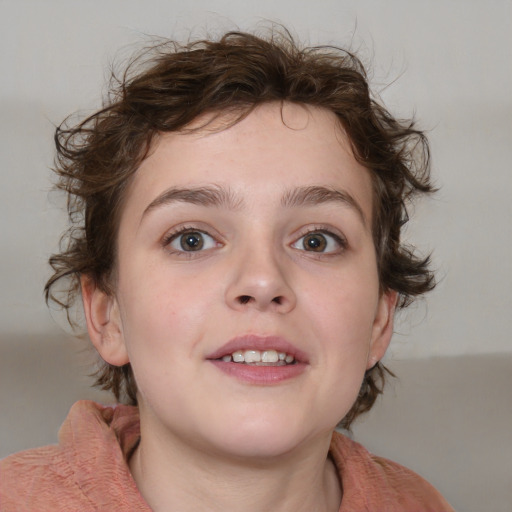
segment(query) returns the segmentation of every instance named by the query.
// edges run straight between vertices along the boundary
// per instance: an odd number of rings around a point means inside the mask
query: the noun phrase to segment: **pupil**
[[[195,251],[200,250],[203,246],[203,239],[201,233],[187,233],[181,236],[181,244],[182,248],[186,251]]]
[[[315,234],[307,236],[304,240],[304,245],[305,249],[310,250],[317,252],[323,251],[326,247],[326,242],[325,237],[319,234]]]

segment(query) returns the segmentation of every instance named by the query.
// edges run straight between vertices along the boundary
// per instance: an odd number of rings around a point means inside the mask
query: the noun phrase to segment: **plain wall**
[[[512,386],[512,353],[415,359],[389,362],[390,367],[398,377],[389,381],[384,394],[369,413],[357,419],[353,426],[353,437],[372,452],[402,464],[421,475],[436,487],[458,512],[511,512],[512,499],[512,408],[509,403]],[[23,338],[23,345],[14,341],[7,346],[0,346],[0,458],[20,450],[57,442],[57,431],[73,403],[80,399],[91,399],[107,404],[112,402],[112,395],[91,388],[92,379],[85,376],[92,371],[93,353],[83,350],[82,342],[61,336],[47,339],[37,336]]]
[[[73,400],[84,396],[108,400],[95,391],[85,395],[90,367],[72,361],[83,345],[62,339],[63,316],[47,311],[41,292],[48,275],[47,257],[58,248],[58,238],[66,222],[62,197],[50,193],[54,126],[76,110],[87,114],[100,105],[109,63],[118,55],[121,59],[150,35],[187,37],[190,31],[200,36],[233,28],[251,29],[266,19],[285,23],[304,42],[350,46],[371,66],[373,87],[392,111],[406,117],[415,114],[421,127],[429,131],[432,145],[433,173],[440,192],[432,199],[418,206],[406,236],[424,252],[432,251],[440,282],[437,289],[424,301],[401,314],[388,358],[400,372],[402,391],[392,390],[354,433],[372,449],[413,467],[433,481],[460,510],[507,510],[510,494],[510,449],[511,380],[512,200],[512,2],[508,0],[461,0],[414,2],[407,0],[321,0],[305,2],[298,0],[196,0],[187,3],[180,0],[0,0],[0,235],[0,435],[3,453],[55,440],[55,431]]]
[[[92,0],[72,3],[66,0],[0,1],[0,38],[2,79],[0,83],[0,228],[2,243],[0,254],[0,340],[12,336],[56,333],[60,329],[43,304],[41,289],[48,275],[47,258],[56,249],[59,235],[65,225],[61,196],[49,194],[53,153],[52,130],[66,116],[78,110],[86,113],[100,105],[109,63],[117,56],[123,58],[149,34],[186,38],[191,31],[199,36],[232,28],[252,29],[264,19],[282,21],[304,41],[352,46],[372,67],[373,85],[393,112],[409,116],[415,112],[421,126],[431,132],[434,178],[441,189],[435,198],[419,206],[406,236],[425,252],[434,249],[433,258],[441,283],[429,299],[401,315],[391,353],[399,357],[417,357],[512,352],[509,340],[512,279],[512,202],[509,197],[512,190],[512,2],[506,1],[469,2],[462,0],[421,2],[320,0],[314,3],[291,0],[248,2],[197,0],[187,6],[176,0]]]

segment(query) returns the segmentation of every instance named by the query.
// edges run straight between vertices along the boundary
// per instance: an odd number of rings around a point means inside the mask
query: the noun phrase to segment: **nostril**
[[[236,298],[236,299],[238,303],[242,305],[246,305],[250,303],[259,303],[259,300],[253,296],[249,295],[241,295]],[[279,306],[283,304],[284,302],[284,297],[280,295],[281,296],[275,296],[275,297],[271,299],[271,303]]]

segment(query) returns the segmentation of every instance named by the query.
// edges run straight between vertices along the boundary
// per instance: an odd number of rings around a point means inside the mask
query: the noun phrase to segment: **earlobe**
[[[384,293],[380,297],[376,315],[372,331],[372,338],[367,363],[367,370],[376,365],[383,357],[389,345],[393,333],[394,317],[398,296],[398,292],[390,290]]]
[[[82,275],[80,279],[82,298],[89,336],[94,346],[100,355],[107,363],[117,366],[121,366],[129,362],[122,331],[122,327],[117,300],[114,296],[108,294],[99,288],[96,282],[88,276]]]

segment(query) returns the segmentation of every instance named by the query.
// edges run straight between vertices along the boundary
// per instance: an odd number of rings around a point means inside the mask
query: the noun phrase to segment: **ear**
[[[121,366],[129,362],[129,360],[124,341],[122,329],[122,325],[117,301],[115,297],[108,294],[99,288],[97,284],[90,276],[82,275],[80,279],[83,305],[86,319],[89,336],[94,346],[102,358],[108,363],[115,366]]]
[[[370,369],[382,359],[390,343],[393,332],[394,321],[394,317],[398,296],[397,292],[391,290],[381,294],[379,301],[372,331],[372,336],[367,363],[367,369]]]

